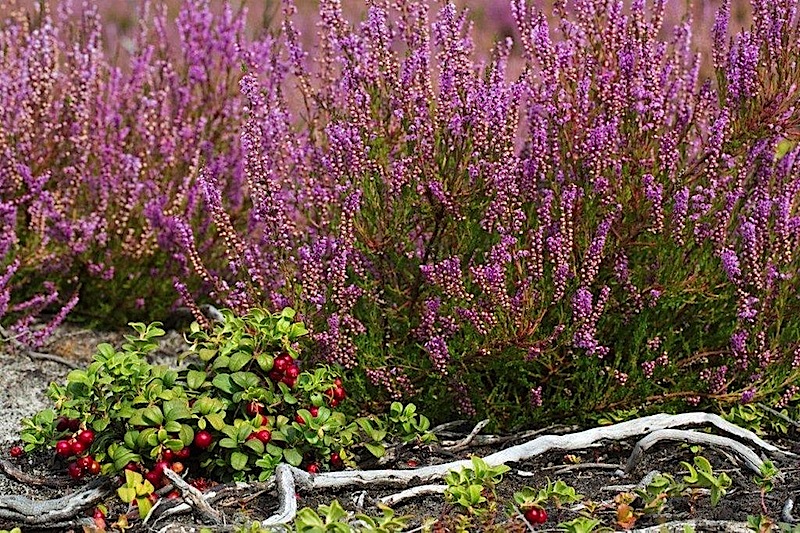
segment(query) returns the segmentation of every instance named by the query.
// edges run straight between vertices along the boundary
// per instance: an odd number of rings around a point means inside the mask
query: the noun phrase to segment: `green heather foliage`
[[[284,0],[276,34],[256,41],[244,38],[242,20],[227,3],[219,11],[198,0],[184,3],[177,24],[177,44],[159,24],[144,24],[127,69],[103,59],[97,18],[89,13],[79,25],[68,15],[8,18],[0,33],[0,167],[0,314],[12,334],[25,333],[38,312],[67,302],[53,324],[78,303],[114,322],[137,307],[156,312],[172,303],[167,288],[172,282],[188,306],[207,299],[244,317],[251,309],[294,307],[308,329],[308,361],[338,366],[347,378],[349,392],[366,408],[412,398],[437,420],[458,416],[489,417],[502,427],[586,417],[621,418],[648,409],[712,408],[758,423],[758,416],[736,405],[763,405],[797,416],[800,369],[800,170],[796,164],[800,130],[800,40],[797,0],[752,0],[752,24],[729,29],[729,3],[723,1],[712,30],[697,38],[688,17],[672,26],[663,0],[579,0],[559,2],[549,18],[523,0],[508,1],[516,29],[485,58],[475,51],[469,15],[446,2],[371,0],[361,21],[347,20],[337,0],[320,0],[318,35],[303,37],[293,0]],[[22,340],[41,343],[50,326]]]
[[[320,1],[319,47],[304,50],[286,1],[276,73],[267,83],[248,73],[240,84],[250,103],[242,137],[251,213],[247,234],[237,231],[224,209],[219,178],[201,177],[201,185],[217,230],[228,245],[230,273],[208,270],[188,231],[184,245],[197,273],[213,288],[212,295],[240,313],[252,306],[294,306],[309,326],[316,359],[344,367],[362,400],[413,398],[438,420],[459,415],[489,417],[504,427],[606,413],[615,418],[646,409],[717,408],[756,401],[796,411],[800,360],[800,258],[800,171],[795,164],[800,123],[800,52],[796,1],[753,1],[753,26],[735,33],[728,30],[729,4],[722,5],[711,33],[712,58],[694,54],[691,20],[664,28],[663,2],[588,0],[559,4],[556,26],[522,0],[512,3],[518,38],[498,43],[488,63],[474,54],[468,17],[448,3],[431,15],[423,2],[374,1],[360,24],[346,20],[337,1]],[[517,50],[525,65],[520,77],[509,74],[508,57]],[[713,65],[714,79],[700,78],[702,60]],[[303,104],[287,97],[299,93]]]

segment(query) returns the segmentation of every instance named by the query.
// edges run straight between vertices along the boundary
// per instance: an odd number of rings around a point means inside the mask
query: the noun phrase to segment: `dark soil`
[[[751,472],[744,470],[728,453],[712,448],[699,448],[673,443],[656,446],[647,452],[642,462],[629,477],[621,472],[636,441],[604,442],[601,446],[569,454],[550,452],[533,460],[511,465],[497,491],[495,513],[484,513],[481,518],[472,518],[467,531],[529,531],[529,526],[510,507],[515,492],[525,487],[541,488],[550,480],[561,479],[598,505],[595,515],[606,526],[621,530],[616,523],[617,504],[613,500],[622,490],[608,490],[610,486],[634,486],[652,470],[671,474],[678,480],[685,474],[680,461],[690,462],[697,453],[711,461],[715,473],[726,472],[732,480],[732,486],[716,507],[712,507],[708,493],[701,491],[689,496],[669,499],[661,514],[644,516],[635,523],[635,529],[670,521],[701,519],[746,522],[748,516],[765,514],[777,522],[787,499],[795,497],[800,489],[800,459],[774,458],[774,462],[785,476],[763,500]],[[45,389],[49,381],[63,377],[69,369],[57,363],[31,360],[25,356],[0,353],[4,370],[0,374],[0,401],[6,420],[0,426],[0,441],[4,448],[1,457],[8,459],[7,449],[17,438],[14,432],[20,419],[43,407]],[[62,480],[65,486],[57,488],[22,483],[0,473],[0,495],[25,495],[36,500],[54,498],[80,488],[80,483],[69,483],[62,465],[56,465],[50,454],[42,453],[8,461],[26,473],[51,481]],[[433,531],[453,531],[463,510],[445,502],[444,497],[436,495],[417,498],[395,506],[396,514],[410,516],[409,530],[439,520]],[[224,513],[227,525],[265,519],[277,509],[275,494],[266,493],[253,497],[252,493],[238,493],[216,502],[215,507]],[[399,491],[395,488],[299,494],[299,506],[316,508],[337,499],[347,511],[378,514],[375,504],[380,498]],[[448,462],[473,455],[484,456],[519,442],[510,441],[503,445],[469,449],[454,455],[440,450],[438,446],[402,449],[395,463],[380,468],[407,468]],[[115,336],[64,330],[49,351],[85,363],[97,342],[118,340]],[[128,513],[131,518],[131,533],[143,531],[198,531],[202,524],[200,517],[189,514],[143,526],[134,511]],[[557,531],[556,524],[579,517],[574,503],[557,508],[548,505],[549,521],[534,530]],[[794,434],[772,441],[785,450],[800,454],[800,444]],[[130,511],[114,497],[108,499],[109,525],[120,515]],[[620,469],[579,468],[564,473],[558,469],[577,463],[616,464]],[[18,525],[0,520],[0,529],[9,529]],[[84,528],[62,528],[48,531],[80,531]],[[471,429],[468,425],[456,429],[465,435]],[[173,355],[162,354],[167,364]],[[22,528],[26,533],[38,529]],[[168,522],[180,518],[169,527]]]

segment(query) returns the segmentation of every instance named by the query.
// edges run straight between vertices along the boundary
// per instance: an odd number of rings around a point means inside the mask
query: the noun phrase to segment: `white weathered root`
[[[429,484],[427,485],[422,485],[410,488],[397,493],[380,498],[380,502],[390,507],[397,504],[413,498],[421,496],[438,495],[443,494],[446,490],[448,486],[435,484]]]
[[[455,452],[468,448],[479,432],[491,422],[488,418],[477,423],[469,434],[463,439],[451,445],[443,445],[441,449],[451,452]]]
[[[691,528],[699,533],[702,532],[727,533],[752,533],[752,530],[747,527],[747,523],[742,522],[719,520],[709,520],[697,519],[699,520],[675,521],[648,527],[631,530],[631,533],[682,533]]]
[[[313,485],[312,476],[306,472],[285,464],[281,464],[276,468],[275,479],[277,487],[279,506],[278,511],[272,516],[263,521],[262,525],[266,527],[285,525],[291,523],[295,519],[297,512],[297,508],[296,491],[300,488],[307,488]]]
[[[83,490],[50,500],[36,501],[20,495],[6,495],[0,496],[0,517],[21,525],[55,527],[60,524],[74,523],[73,519],[84,510],[101,502],[111,494],[110,479],[103,479],[92,483]]]
[[[759,475],[764,462],[750,448],[730,438],[688,430],[662,429],[649,434],[637,442],[629,458],[624,471],[630,474],[639,463],[645,451],[656,444],[663,441],[678,441],[724,448],[736,453],[749,469]]]
[[[794,507],[794,498],[788,498],[782,508],[781,515],[781,519],[785,522],[792,524],[797,524],[800,520],[793,516],[792,512]]]
[[[203,493],[183,480],[179,475],[167,467],[163,473],[174,485],[181,493],[187,503],[188,503],[205,519],[214,524],[219,524],[223,521],[220,513],[212,508],[204,498]]]

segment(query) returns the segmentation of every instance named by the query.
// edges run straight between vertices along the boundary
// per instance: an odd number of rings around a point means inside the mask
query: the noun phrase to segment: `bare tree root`
[[[397,493],[382,497],[379,501],[384,504],[391,507],[402,502],[416,497],[443,494],[448,487],[444,485],[430,484],[428,485],[422,485],[410,488]]]
[[[164,474],[175,486],[180,491],[184,498],[195,510],[199,512],[201,516],[213,524],[217,524],[221,523],[221,515],[218,511],[214,510],[204,498],[202,492],[187,483],[177,473],[166,467]]]
[[[764,463],[751,449],[732,439],[725,437],[688,430],[663,429],[652,432],[637,442],[629,458],[625,468],[625,473],[630,474],[639,463],[645,451],[656,444],[665,440],[676,441],[681,441],[693,444],[700,444],[729,449],[737,454],[744,462],[748,468],[759,475]]]
[[[631,530],[631,533],[682,533],[691,528],[696,531],[712,531],[716,533],[752,533],[752,530],[748,528],[746,523],[741,522],[718,520],[707,520],[697,519],[699,520],[677,521],[669,522],[655,526]]]
[[[477,423],[469,434],[462,440],[450,446],[443,446],[442,449],[451,452],[455,452],[468,448],[479,432],[491,422],[488,418]]]
[[[331,472],[313,475],[286,464],[279,465],[274,476],[265,483],[222,485],[202,493],[189,489],[184,480],[170,471],[166,474],[189,502],[166,501],[147,519],[155,521],[186,512],[197,511],[207,520],[219,524],[225,517],[209,506],[227,496],[250,496],[254,490],[277,490],[278,512],[262,522],[262,526],[280,529],[294,520],[297,513],[296,491],[343,489],[352,490],[358,487],[403,487],[402,492],[385,497],[383,501],[396,503],[421,494],[442,493],[444,486],[431,484],[441,479],[447,472],[471,466],[471,460],[459,460],[415,469],[391,469]],[[796,456],[764,441],[751,432],[730,423],[718,416],[705,413],[687,413],[677,415],[661,414],[564,435],[547,434],[483,457],[488,466],[522,462],[553,450],[579,450],[597,446],[604,441],[617,441],[648,434],[636,446],[628,462],[629,470],[647,448],[656,442],[666,439],[686,440],[723,447],[736,453],[757,473],[762,462],[753,450],[730,438],[672,429],[681,426],[712,425],[762,451],[775,455]],[[22,524],[51,527],[73,517],[82,510],[101,501],[110,494],[109,480],[79,492],[53,501],[35,502],[21,496],[0,496],[0,517]],[[717,531],[739,531],[737,522],[714,522]],[[481,428],[479,423],[466,439],[461,440],[460,445],[467,445],[475,440]],[[705,522],[696,520],[697,527],[704,527]]]
[[[24,496],[16,495],[6,495],[0,496],[0,518],[8,520],[21,525],[49,527],[63,527],[69,524],[76,525],[79,521],[73,520],[78,514],[91,507],[100,503],[112,493],[110,478],[105,478],[91,483],[83,490],[55,499],[39,501],[32,500]]]
[[[0,459],[0,471],[8,477],[21,483],[33,486],[41,486],[53,488],[63,488],[68,486],[69,482],[59,479],[54,479],[50,477],[36,476],[29,474],[19,469],[10,462],[4,459]]]

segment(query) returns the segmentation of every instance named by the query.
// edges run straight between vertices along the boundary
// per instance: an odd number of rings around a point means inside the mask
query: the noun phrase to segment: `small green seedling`
[[[708,488],[711,492],[711,500],[712,506],[716,506],[719,501],[726,491],[732,484],[731,478],[724,473],[721,473],[717,476],[714,475],[710,462],[705,458],[701,456],[694,457],[694,466],[682,461],[681,465],[688,470],[688,474],[683,479],[689,488]]]
[[[502,475],[511,469],[503,464],[493,467],[489,466],[482,458],[472,457],[472,468],[464,468],[459,471],[449,471],[444,478],[448,486],[445,492],[445,496],[448,501],[457,504],[471,512],[477,511],[479,506],[487,501],[486,493],[494,497],[496,485],[502,480]]]

